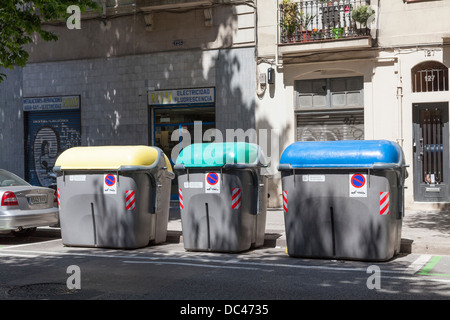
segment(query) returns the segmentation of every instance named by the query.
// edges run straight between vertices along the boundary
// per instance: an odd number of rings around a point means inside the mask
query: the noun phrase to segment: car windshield
[[[11,186],[28,186],[31,185],[24,180],[14,174],[4,170],[0,170],[0,187]]]

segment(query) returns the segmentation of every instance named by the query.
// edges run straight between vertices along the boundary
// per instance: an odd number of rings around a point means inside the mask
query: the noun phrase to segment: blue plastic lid
[[[393,166],[399,166],[403,165],[403,153],[401,147],[395,142],[384,140],[342,140],[340,141],[314,141],[296,142],[287,147],[283,153],[280,160],[280,170],[286,169],[286,165],[292,168],[314,168],[353,167],[370,168],[376,165],[382,168],[384,163]]]

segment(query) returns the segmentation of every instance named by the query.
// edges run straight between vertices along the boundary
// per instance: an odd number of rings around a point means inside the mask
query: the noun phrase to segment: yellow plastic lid
[[[118,170],[122,167],[138,166],[139,167],[148,167],[154,165],[159,159],[159,155],[160,149],[148,146],[94,146],[90,147],[75,147],[64,151],[57,159],[54,167],[60,170]],[[165,165],[169,171],[173,171],[169,160],[164,154]]]

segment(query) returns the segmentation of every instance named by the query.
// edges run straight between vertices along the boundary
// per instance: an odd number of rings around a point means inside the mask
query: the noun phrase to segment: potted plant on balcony
[[[320,3],[322,3],[322,5],[327,4],[329,6],[333,6],[334,2],[335,1],[327,0],[319,0]]]
[[[316,28],[313,28],[312,33],[311,39],[312,38],[314,40],[322,40],[323,38],[323,31]]]
[[[304,14],[302,11],[301,15],[301,19],[302,35],[302,41],[310,41],[311,39],[311,33],[310,26],[312,21],[316,16],[317,15],[312,16],[308,13]]]
[[[369,34],[369,30],[367,27],[368,23],[372,21],[374,17],[375,13],[375,12],[371,7],[367,5],[362,5],[364,6],[359,6],[358,8],[354,9],[351,15],[352,19],[360,24],[360,28],[358,29],[358,33],[360,34],[367,35]]]
[[[298,4],[290,0],[283,0],[280,5],[281,17],[280,27],[282,28],[283,32],[286,36],[288,42],[292,42],[294,40],[295,36],[294,36],[298,29],[300,25],[300,21],[298,11]]]

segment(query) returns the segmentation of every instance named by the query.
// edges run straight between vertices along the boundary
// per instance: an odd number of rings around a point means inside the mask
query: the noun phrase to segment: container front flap
[[[258,145],[244,142],[237,142],[233,143],[198,143],[189,145],[180,152],[176,162],[178,164],[182,164],[186,167],[221,167],[227,164],[238,164],[252,166],[265,166],[267,162]]]
[[[132,166],[147,167],[154,165],[159,159],[158,157],[160,150],[156,148],[148,146],[97,146],[95,147],[77,147],[71,148],[63,152],[58,158],[55,164],[55,168],[59,168],[61,170],[94,170],[98,169],[111,170],[118,170],[122,167],[128,167]],[[168,168],[171,172],[170,162]],[[168,161],[165,161],[167,166]]]
[[[385,140],[344,140],[342,141],[314,141],[296,142],[287,147],[283,153],[280,160],[280,164],[287,164],[294,168],[306,168],[321,167],[325,168],[338,167],[361,167],[368,168],[372,167],[376,164],[382,164],[403,165],[403,154],[400,146],[396,143]]]

